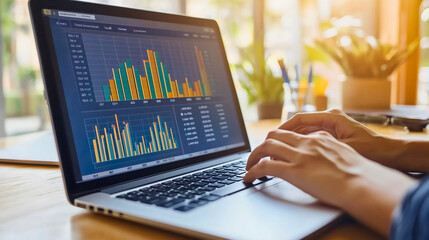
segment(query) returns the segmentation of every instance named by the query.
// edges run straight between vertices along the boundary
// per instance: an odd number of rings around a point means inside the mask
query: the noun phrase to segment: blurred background
[[[249,96],[239,82],[243,75],[240,66],[246,68],[246,55],[242,53],[256,42],[261,43],[270,69],[275,77],[281,77],[281,72],[275,61],[269,59],[284,58],[287,65],[299,64],[303,73],[307,70],[306,64],[312,59],[305,47],[320,35],[322,24],[339,18],[344,24],[361,28],[366,33],[388,43],[406,46],[417,37],[420,42],[420,47],[410,58],[408,62],[395,73],[392,94],[392,103],[405,104],[429,104],[429,2],[418,0],[248,0],[87,0],[92,2],[186,15],[217,20],[220,26],[244,115],[246,121],[257,121],[255,105],[249,104]],[[27,0],[0,0],[0,46],[0,136],[22,134],[51,128],[46,102],[43,95],[44,88],[40,72],[37,54],[27,7]],[[329,97],[329,107],[340,107],[341,70],[334,62],[320,63],[314,62],[314,74],[329,81],[327,93]]]

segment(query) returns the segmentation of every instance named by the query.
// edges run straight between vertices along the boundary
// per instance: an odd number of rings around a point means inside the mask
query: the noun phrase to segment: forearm
[[[389,161],[391,166],[399,170],[404,171],[429,172],[429,141],[404,140],[388,138],[388,139],[391,144],[390,151],[391,158]],[[386,149],[387,152],[390,149]]]
[[[401,173],[384,167],[375,163],[369,162],[363,165],[359,174],[346,182],[343,198],[340,203],[340,207],[359,221],[387,237],[392,220],[392,215],[396,207],[398,206],[408,190],[415,184],[415,181]]]

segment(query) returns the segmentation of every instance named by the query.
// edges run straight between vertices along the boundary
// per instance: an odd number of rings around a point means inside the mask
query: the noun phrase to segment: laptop
[[[67,198],[70,204],[96,213],[137,222],[198,238],[245,239],[298,239],[310,235],[338,218],[342,213],[338,210],[324,205],[281,179],[266,177],[249,184],[242,183],[247,158],[251,150],[218,25],[212,20],[72,1],[30,0],[29,4],[53,126]]]

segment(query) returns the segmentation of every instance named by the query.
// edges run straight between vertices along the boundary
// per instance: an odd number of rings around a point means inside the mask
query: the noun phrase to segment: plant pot
[[[342,108],[345,110],[386,110],[390,109],[391,93],[391,81],[387,78],[362,78],[348,77],[342,84]]]
[[[283,105],[281,102],[276,102],[272,103],[268,102],[266,103],[258,103],[257,106],[258,116],[259,120],[268,119],[279,119],[282,117],[281,116]]]

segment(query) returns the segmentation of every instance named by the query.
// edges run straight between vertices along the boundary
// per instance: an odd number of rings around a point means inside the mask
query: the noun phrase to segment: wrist
[[[339,207],[358,220],[386,236],[387,236],[390,226],[392,220],[392,216],[395,209],[400,203],[407,192],[416,182],[407,176],[395,170],[390,169],[376,163],[366,160],[358,168],[360,173],[347,181]]]
[[[429,172],[429,141],[420,141],[410,140],[396,139],[390,138],[389,140],[390,150],[390,158],[387,162],[387,166],[403,171]]]

